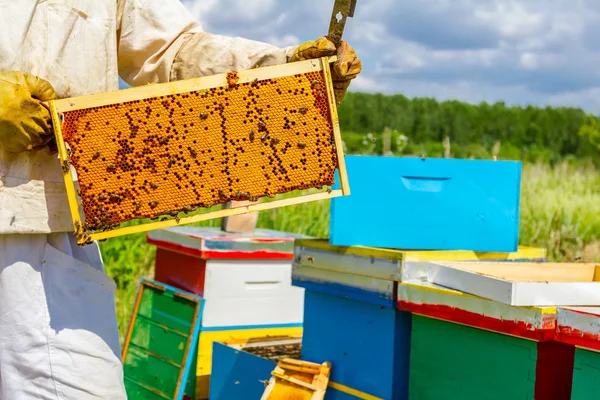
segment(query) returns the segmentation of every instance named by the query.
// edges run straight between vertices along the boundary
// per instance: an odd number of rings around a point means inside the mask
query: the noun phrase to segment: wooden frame
[[[75,170],[69,164],[69,156],[61,128],[62,120],[62,113],[110,104],[125,102],[166,95],[209,89],[228,85],[227,74],[223,74],[179,81],[149,85],[117,91],[57,100],[48,102],[51,113],[58,149],[58,155],[62,166],[71,215],[77,240],[80,245],[88,244],[95,240],[103,240],[120,236],[209,220],[227,217],[338,197],[351,195],[345,163],[342,141],[332,80],[330,63],[335,62],[337,57],[324,57],[322,58],[236,72],[239,78],[238,84],[248,83],[257,80],[278,78],[297,74],[322,71],[325,77],[338,162],[337,172],[340,186],[340,190],[331,190],[263,203],[238,206],[172,220],[153,222],[127,227],[119,227],[108,231],[88,233],[84,230],[84,217],[78,204],[73,174]]]
[[[196,357],[197,345],[200,333],[204,302],[202,298],[165,284],[150,280],[146,278],[142,278],[139,284],[133,309],[121,354],[121,361],[125,365],[130,345],[130,344],[143,294],[145,288],[151,289],[163,292],[168,291],[172,292],[174,297],[180,297],[195,304],[194,316],[191,322],[190,330],[186,344],[187,351],[184,356],[178,376],[175,391],[172,395],[174,400],[183,400],[185,395],[186,385],[185,383],[191,371],[192,363],[192,359]],[[157,390],[149,387],[145,389],[153,391]],[[165,395],[171,396],[170,393]]]
[[[541,264],[533,263],[521,263],[517,264],[485,262],[480,263],[450,262],[429,264],[428,281],[435,284],[514,306],[593,306],[600,305],[600,266],[592,264],[548,263]]]

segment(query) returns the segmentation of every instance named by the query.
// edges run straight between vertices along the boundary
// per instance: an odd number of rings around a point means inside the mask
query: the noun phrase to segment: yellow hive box
[[[174,82],[150,85],[114,92],[58,100],[49,102],[75,230],[80,244],[122,235],[323,199],[349,194],[341,137],[331,78],[330,64],[336,58],[323,58],[294,63]],[[305,189],[320,189],[319,193],[193,215],[195,211],[237,200],[255,200]],[[158,221],[123,228],[122,223],[141,219]],[[336,170],[339,174],[340,190],[332,191]]]
[[[199,336],[198,354],[196,370],[196,387],[195,398],[198,400],[204,400],[209,398],[210,388],[210,379],[212,371],[212,357],[213,343],[217,342],[235,345],[244,344],[258,338],[297,337],[301,337],[303,331],[303,327],[289,327],[281,326],[279,327],[258,327],[247,329],[236,329],[236,328],[212,331],[202,331]]]

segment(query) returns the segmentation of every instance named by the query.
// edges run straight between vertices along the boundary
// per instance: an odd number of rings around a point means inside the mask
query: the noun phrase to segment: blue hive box
[[[345,156],[351,196],[335,198],[331,201],[330,235],[329,244],[336,246],[362,246],[414,250],[467,250],[481,252],[513,252],[518,249],[520,206],[521,162],[508,161],[447,159],[426,159],[406,157],[362,156]]]

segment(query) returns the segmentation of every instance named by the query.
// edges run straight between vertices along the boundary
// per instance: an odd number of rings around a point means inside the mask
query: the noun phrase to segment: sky
[[[358,0],[355,17],[347,22],[344,38],[357,52],[363,63],[363,71],[350,87],[352,91],[404,94],[409,97],[433,97],[440,100],[455,99],[474,103],[503,101],[510,105],[567,106],[581,107],[592,113],[600,113],[600,0]],[[326,35],[334,0],[181,0],[208,32],[259,40],[281,46],[295,45]]]

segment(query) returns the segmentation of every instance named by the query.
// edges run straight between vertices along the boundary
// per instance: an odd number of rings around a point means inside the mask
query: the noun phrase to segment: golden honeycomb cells
[[[149,98],[65,112],[62,127],[63,139],[70,149],[70,162],[76,171],[86,226],[89,231],[108,230],[124,222],[141,218],[176,217],[180,213],[225,203],[231,200],[247,200],[284,193],[300,189],[317,188],[333,185],[338,164],[330,106],[323,71],[239,83],[236,75],[227,75],[228,86]]]

